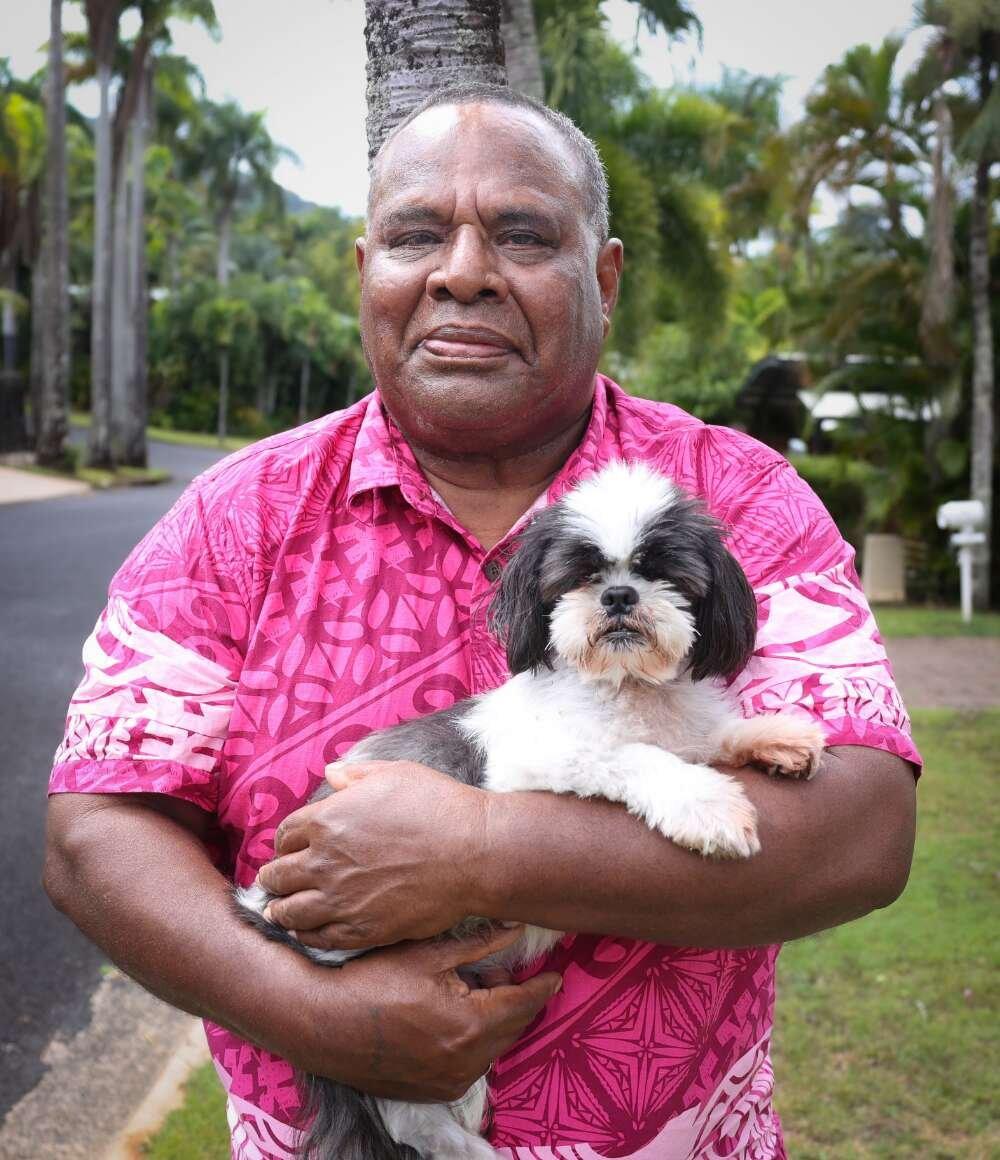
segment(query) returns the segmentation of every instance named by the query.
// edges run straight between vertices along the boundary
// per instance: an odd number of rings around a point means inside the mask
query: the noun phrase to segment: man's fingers
[[[510,1034],[514,1039],[530,1023],[546,1004],[562,988],[562,976],[553,972],[545,972],[518,984],[474,991],[471,995],[472,1000],[479,1003],[486,1018],[499,1032]]]
[[[318,890],[304,890],[286,897],[279,897],[272,900],[265,909],[265,917],[287,930],[299,932],[313,931],[330,923],[330,908],[328,900]]]
[[[298,891],[312,889],[315,882],[315,873],[310,870],[308,852],[304,850],[283,855],[260,868],[257,877],[257,883],[270,893],[277,895],[291,895]]]
[[[308,804],[295,811],[283,820],[276,829],[274,839],[274,850],[276,856],[288,854],[309,847],[309,833],[308,828],[313,816],[322,806],[322,802]]]

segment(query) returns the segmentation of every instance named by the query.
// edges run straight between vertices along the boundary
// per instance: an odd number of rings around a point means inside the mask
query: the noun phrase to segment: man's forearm
[[[737,774],[757,809],[762,852],[747,861],[714,861],[682,850],[615,805],[601,801],[532,793],[488,796],[487,852],[478,865],[475,890],[483,914],[559,929],[611,934],[679,945],[712,946],[760,945],[797,937],[847,921],[895,899],[906,881],[914,833],[913,773],[902,760],[874,750],[851,747],[827,751],[822,771],[811,782],[793,782],[746,769]]]
[[[50,803],[49,841],[45,885],[55,903],[127,973],[168,1003],[218,1023],[270,1049],[284,1053],[295,1040],[295,1011],[302,1014],[303,1038],[307,1029],[308,996],[317,984],[320,968],[264,939],[235,916],[230,903],[227,882],[212,865],[198,836],[135,796],[58,795]],[[267,1018],[272,1011],[279,1011],[285,1026],[283,1033]]]
[[[128,973],[163,999],[194,1014],[206,1017],[285,1058],[302,1071],[329,1077],[379,1096],[393,1099],[447,1101],[458,1099],[535,1017],[559,984],[558,976],[541,975],[518,985],[471,989],[458,973],[469,964],[502,949],[519,936],[517,929],[499,930],[461,942],[406,943],[367,954],[336,970],[319,966],[284,946],[273,943],[238,919],[230,903],[228,884],[212,865],[199,838],[204,815],[185,803],[153,795],[66,795],[51,800],[45,884],[54,902]]]

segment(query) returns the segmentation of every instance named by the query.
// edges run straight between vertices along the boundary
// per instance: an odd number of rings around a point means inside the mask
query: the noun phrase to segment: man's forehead
[[[504,185],[512,194],[516,185],[521,192],[520,201],[532,193],[545,200],[554,195],[557,199],[579,190],[581,164],[558,132],[533,112],[510,106],[493,104],[439,105],[425,111],[389,142],[377,158],[373,169],[370,208],[373,216],[401,198],[407,201],[420,198],[421,189],[441,191],[441,180],[449,176],[488,185]]]

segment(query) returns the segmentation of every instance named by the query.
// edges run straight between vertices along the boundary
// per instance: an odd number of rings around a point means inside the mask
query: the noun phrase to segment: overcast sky
[[[366,191],[364,6],[361,0],[214,0],[223,34],[216,42],[199,29],[177,23],[173,32],[176,49],[191,58],[204,74],[208,95],[217,101],[231,96],[247,109],[266,110],[268,129],[277,141],[295,151],[302,163],[282,162],[276,175],[282,184],[311,201],[363,213]],[[792,0],[690,0],[705,27],[702,51],[692,42],[669,44],[664,36],[639,35],[641,66],[657,84],[714,81],[724,65],[757,73],[786,76],[785,118],[797,117],[805,94],[825,67],[858,42],[878,43],[891,32],[906,34],[912,26],[912,0],[838,0],[837,4]],[[43,64],[49,5],[42,0],[0,0],[0,55],[9,56],[16,75],[28,75]],[[635,34],[635,8],[625,0],[608,0],[605,6],[613,35],[630,46]],[[72,91],[75,105],[88,115],[96,113],[96,93],[92,84]],[[84,28],[80,7],[66,5],[66,28]],[[918,52],[920,36],[910,36],[902,60],[907,67]],[[122,21],[125,34],[135,30],[128,16]]]

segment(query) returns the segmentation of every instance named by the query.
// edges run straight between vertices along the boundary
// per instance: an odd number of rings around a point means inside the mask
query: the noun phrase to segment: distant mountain
[[[288,189],[281,187],[283,196],[285,209],[288,214],[295,215],[307,213],[319,209],[328,209],[337,207],[323,206],[305,199]]]

